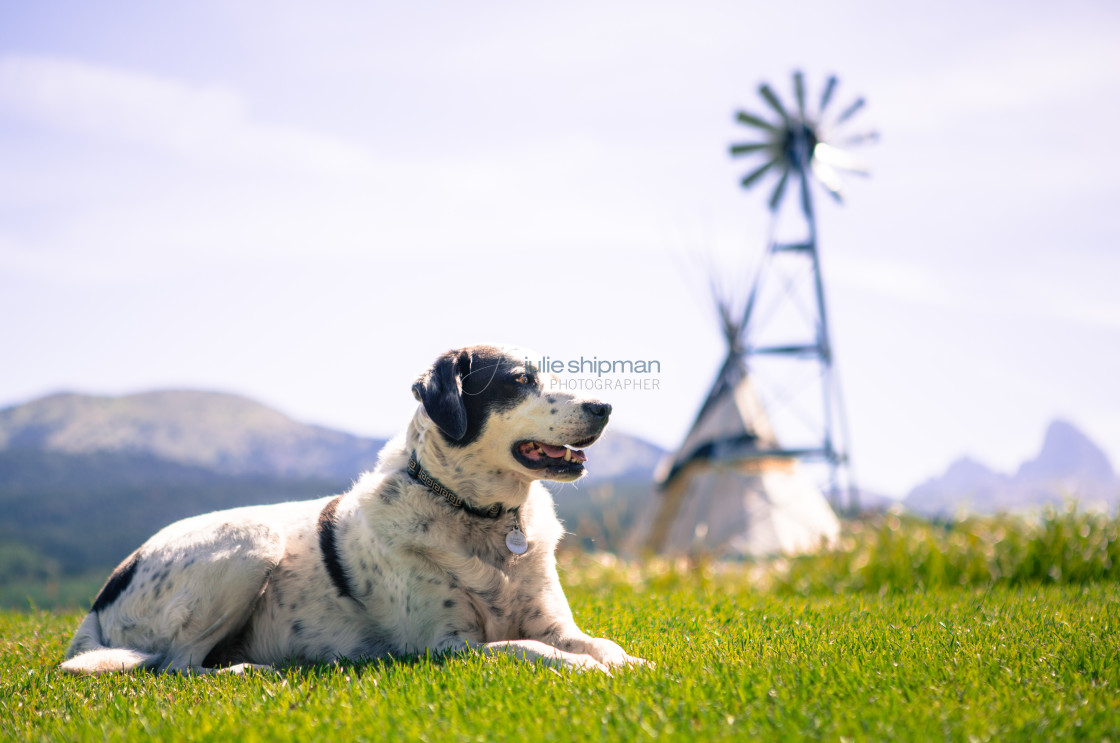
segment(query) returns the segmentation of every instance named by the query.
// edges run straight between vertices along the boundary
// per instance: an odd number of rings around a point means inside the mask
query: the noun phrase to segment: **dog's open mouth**
[[[588,446],[596,440],[596,435],[576,442],[569,445],[557,445],[528,440],[520,441],[513,446],[513,453],[518,462],[529,469],[548,469],[555,474],[574,474],[583,470],[583,463],[587,461],[587,456],[579,447]]]

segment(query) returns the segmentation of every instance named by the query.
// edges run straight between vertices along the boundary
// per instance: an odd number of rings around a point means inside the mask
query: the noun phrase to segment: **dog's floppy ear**
[[[463,438],[467,429],[467,413],[462,390],[462,379],[470,370],[471,357],[467,351],[450,351],[439,358],[431,368],[419,377],[412,387],[413,396],[423,404],[426,413],[442,432],[451,439],[457,441]]]

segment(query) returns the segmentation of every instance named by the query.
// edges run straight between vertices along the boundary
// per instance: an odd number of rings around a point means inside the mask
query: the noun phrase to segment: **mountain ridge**
[[[57,392],[0,410],[0,452],[36,450],[73,455],[108,453],[151,456],[172,463],[206,469],[223,475],[342,479],[349,480],[374,467],[386,439],[364,437],[318,425],[298,422],[270,407],[245,396],[215,390],[167,389],[116,395]],[[609,428],[590,453],[589,480],[647,478],[664,451],[639,437]]]
[[[967,456],[953,461],[943,474],[916,486],[903,500],[905,507],[920,514],[939,517],[951,517],[960,512],[990,513],[1022,510],[1050,505],[1059,506],[1071,498],[1083,507],[1115,509],[1120,501],[1120,480],[1103,450],[1073,424],[1065,419],[1056,419],[1048,425],[1037,455],[1025,461],[1011,474],[1000,473]]]
[[[0,410],[0,451],[39,450],[67,454],[87,454],[106,452],[150,455],[170,462],[206,468],[225,475],[272,475],[284,477],[351,477],[373,465],[384,440],[364,438],[319,426],[297,422],[262,403],[232,393],[182,389],[150,391],[117,396],[62,392]]]

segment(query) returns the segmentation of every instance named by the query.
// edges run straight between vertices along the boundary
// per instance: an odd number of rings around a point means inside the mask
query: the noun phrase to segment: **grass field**
[[[640,569],[588,557],[568,557],[563,567],[569,596],[581,626],[657,663],[657,667],[607,676],[563,674],[502,659],[465,656],[287,670],[282,676],[216,677],[155,676],[146,673],[90,679],[66,677],[56,669],[80,613],[10,612],[0,614],[0,737],[9,740],[330,740],[674,740],[989,740],[1120,740],[1120,593],[1114,581],[1078,585],[991,585],[984,587],[789,596],[752,587],[758,571],[746,565],[722,570]]]

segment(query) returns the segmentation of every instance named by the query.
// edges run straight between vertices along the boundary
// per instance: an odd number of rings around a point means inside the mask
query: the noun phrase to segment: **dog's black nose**
[[[598,402],[587,402],[582,405],[583,409],[592,416],[598,418],[607,419],[612,409],[610,404]]]

